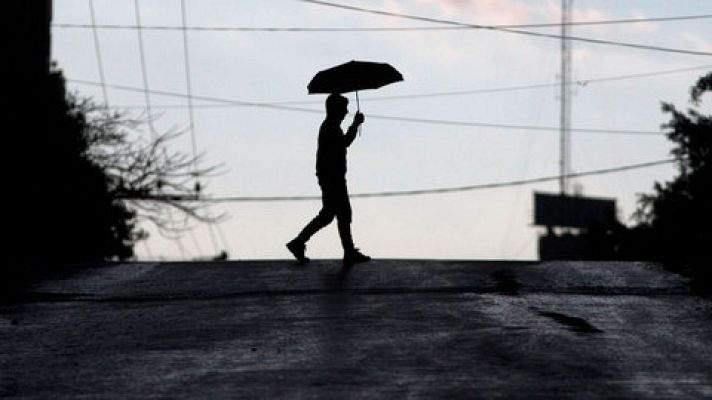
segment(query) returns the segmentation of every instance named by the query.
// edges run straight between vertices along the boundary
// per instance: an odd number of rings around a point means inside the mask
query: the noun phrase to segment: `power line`
[[[401,197],[462,192],[509,187],[556,181],[560,179],[559,175],[518,180],[450,187],[399,191],[388,191],[350,194],[351,198]],[[169,196],[170,200],[175,201],[215,203],[236,202],[266,202],[289,201],[310,201],[321,200],[321,196],[233,196],[202,198],[186,196]],[[595,170],[584,172],[567,174],[567,178],[576,178],[614,173],[657,166],[672,163],[676,159],[667,159],[650,162],[627,165],[611,168]],[[162,200],[164,197],[157,197],[139,198],[134,200]]]
[[[142,90],[145,98],[147,117],[149,129],[154,140],[158,137],[158,134],[154,127],[150,96],[151,92],[148,79],[146,57],[143,36],[143,31],[141,25],[141,20],[139,4],[139,0],[134,0],[134,5],[139,51],[139,55],[143,86]],[[187,260],[190,256],[187,252],[180,239],[180,237],[175,237],[173,240],[179,248],[182,258]],[[168,209],[169,218],[172,220],[172,210]],[[105,83],[103,87],[107,87]]]
[[[508,86],[491,88],[474,89],[453,91],[443,91],[417,94],[403,95],[397,95],[361,98],[362,100],[375,101],[388,101],[392,100],[451,96],[505,92],[526,90],[547,88],[560,86],[561,82],[552,82],[537,84]],[[591,83],[595,83],[649,77],[706,69],[712,69],[712,64],[702,65],[703,66],[674,69],[632,74],[620,75],[600,78],[582,79],[565,82],[565,85],[585,86]],[[316,104],[318,101],[292,101],[290,102],[278,102],[273,104]]]
[[[149,245],[147,240],[144,239],[140,241],[143,245],[149,260],[155,260],[155,258],[151,249],[150,245]]]
[[[164,25],[144,25],[141,29],[148,30],[171,31],[180,31],[185,29],[193,31],[242,32],[371,32],[428,31],[469,30],[481,28],[472,26],[440,26],[394,27],[272,27],[236,27],[224,26],[220,27],[198,26],[184,27]],[[657,22],[663,22],[696,20],[712,18],[712,14],[704,14],[700,15],[692,15],[644,18],[637,18],[591,21],[572,21],[564,24],[570,26],[589,26]],[[139,28],[135,25],[115,24],[93,24],[55,23],[51,25],[56,28],[92,28],[122,30],[133,30]],[[487,25],[488,27],[509,29],[526,28],[540,28],[561,27],[561,22],[548,23],[510,24],[499,24]]]
[[[546,131],[559,131],[558,127],[528,125],[505,124],[467,121],[444,120],[393,116],[379,115],[373,115],[369,114],[369,118],[394,121],[408,122],[437,125],[461,126],[474,127],[494,128],[523,130]],[[572,128],[569,130],[573,132],[592,133],[621,134],[624,135],[645,135],[662,136],[663,134],[659,132],[640,130],[612,130],[592,128]]]
[[[587,79],[579,80],[571,82],[582,86],[585,86],[590,83],[593,83],[609,81],[615,81],[627,79],[640,78],[664,75],[697,70],[704,69],[711,69],[712,65],[701,65],[703,66],[666,70],[657,71],[642,73],[633,74],[614,76],[610,77]]]
[[[213,225],[212,223],[208,223],[206,224],[208,229],[209,235],[215,254],[219,254],[221,250],[221,249],[217,241],[215,233],[213,230]]]
[[[143,86],[142,90],[144,94],[148,119],[148,123],[151,133],[154,137],[158,136],[154,128],[153,123],[150,95],[152,91],[150,90],[147,72],[146,57],[145,53],[143,35],[142,30],[139,4],[139,0],[134,0],[135,16],[137,27],[137,32],[139,51],[140,64],[142,76]]]
[[[298,1],[318,5],[384,16],[394,17],[448,25],[468,27],[475,29],[498,31],[522,35],[554,39],[560,40],[565,39],[590,43],[648,50],[674,53],[694,55],[712,56],[712,52],[708,52],[683,49],[669,48],[657,46],[632,43],[599,39],[575,36],[565,36],[524,30],[501,27],[494,25],[473,24],[454,21],[392,12],[360,7],[334,3],[320,0],[295,0]]]
[[[216,229],[224,250],[229,254],[233,253],[229,243],[226,238],[226,236],[222,228],[220,223],[216,223],[215,226]]]
[[[438,97],[507,92],[548,88],[561,86],[560,82],[545,83],[525,85],[518,85],[488,88],[472,89],[452,91],[441,91],[415,94],[397,95],[389,95],[374,97],[368,97],[362,98],[362,100],[371,102]],[[582,79],[566,82],[564,84],[584,87],[592,83],[606,82],[666,75],[705,69],[712,69],[712,64],[698,66],[641,73],[621,75],[598,78]],[[296,100],[292,101],[283,101],[269,102],[269,104],[288,105],[315,104],[321,104],[324,100]],[[194,104],[193,108],[212,108],[231,107],[240,106],[233,104]],[[187,106],[180,104],[174,104],[172,105],[154,105],[153,108],[163,108],[167,109],[178,108],[184,108]],[[114,108],[122,109],[145,108],[145,106],[125,105],[116,105]]]
[[[102,84],[102,92],[105,106],[108,108],[109,104],[104,71],[101,52],[100,43],[98,33],[96,26],[96,18],[93,0],[88,0],[94,43],[98,69],[100,80]]]
[[[415,118],[385,115],[369,114],[369,119],[397,121],[436,125],[476,127],[521,130],[548,131],[558,131],[559,127],[526,125],[504,124],[469,121],[462,121],[435,119]],[[192,95],[192,99],[199,100],[224,103],[244,107],[253,107],[306,113],[323,114],[321,110],[289,106],[270,103],[262,103],[203,96]],[[660,132],[641,130],[626,130],[620,129],[612,130],[608,129],[586,128],[572,128],[573,132],[611,134],[634,135],[664,136]],[[187,95],[181,93],[158,90],[151,90],[152,93],[169,97],[176,97],[183,98]],[[142,92],[144,89],[123,85],[106,85],[109,87],[121,90],[137,92]],[[71,79],[67,79],[68,82],[97,86],[101,84],[95,82],[83,80]]]
[[[179,237],[176,237],[172,239],[178,248],[180,252],[183,259],[189,259],[189,255],[186,248],[185,247]]]
[[[278,104],[247,101],[198,95],[192,95],[191,97],[196,100],[229,104],[236,106],[253,107],[267,108],[293,111],[297,111],[315,113],[324,113],[318,110],[300,108],[285,106]],[[187,97],[185,93],[174,92],[170,91],[149,89],[149,92],[154,94],[168,97],[183,98]],[[133,86],[125,85],[107,84],[107,86],[115,89],[133,92],[143,92],[144,89]],[[93,81],[77,79],[67,79],[68,82],[94,86],[100,86],[101,84]]]
[[[202,248],[201,247],[194,233],[192,228],[191,227],[188,231],[193,241],[195,247],[196,247],[198,255],[199,254],[203,254]]]
[[[191,76],[190,59],[187,24],[187,13],[185,0],[180,0],[181,22],[183,44],[184,56],[184,67],[186,83],[186,97],[188,105],[189,123],[189,130],[191,139],[193,175],[195,179],[195,191],[198,195],[200,188],[200,184],[198,180],[198,174],[197,159],[198,153],[195,126]],[[207,225],[212,243],[216,253],[219,253],[219,247],[217,244],[211,223],[208,223]]]
[[[184,55],[184,67],[185,73],[188,108],[189,120],[189,128],[191,139],[194,175],[196,174],[197,168],[197,145],[195,132],[194,113],[192,91],[191,75],[189,51],[187,31],[186,29],[187,23],[187,16],[185,4],[185,0],[180,0],[183,39]]]

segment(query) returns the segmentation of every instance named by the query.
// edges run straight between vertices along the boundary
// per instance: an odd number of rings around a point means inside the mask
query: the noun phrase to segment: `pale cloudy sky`
[[[189,31],[189,48],[194,95],[260,102],[323,100],[306,94],[306,84],[317,71],[353,59],[389,62],[402,72],[406,81],[361,94],[366,121],[363,132],[349,151],[349,184],[351,193],[456,186],[549,176],[558,173],[558,132],[421,124],[368,118],[369,114],[446,120],[557,127],[558,121],[557,88],[453,96],[374,101],[381,96],[492,88],[555,82],[559,66],[559,41],[478,30],[402,32],[247,32]],[[532,191],[558,191],[557,182],[509,188],[417,197],[353,199],[355,240],[366,254],[387,258],[535,259],[538,229],[532,226]],[[226,173],[207,182],[208,192],[216,196],[267,196],[319,194],[314,174],[316,135],[322,115],[246,107],[215,107],[195,109],[195,127],[199,149],[205,153],[206,164],[223,164]],[[319,202],[219,204],[212,211],[229,215],[218,231],[199,224],[181,239],[184,255],[177,243],[154,233],[148,243],[137,247],[139,258],[161,257],[171,259],[205,256],[217,252],[210,235],[236,259],[287,258],[284,246],[319,209]],[[686,108],[689,85],[708,69],[644,78],[594,83],[577,87],[573,103],[573,127],[657,131],[667,118],[660,111],[660,101],[670,101]],[[209,27],[385,27],[428,26],[428,23],[360,13],[288,0],[186,0],[189,26]],[[339,3],[384,10],[480,24],[515,24],[559,21],[560,1],[548,0],[374,0]],[[712,57],[676,54],[583,43],[574,43],[574,78],[582,80],[711,65]],[[668,158],[670,146],[664,137],[574,132],[572,155],[573,170],[580,172]],[[712,52],[712,25],[709,20],[575,27],[572,33],[579,36]],[[575,0],[574,21],[712,14],[712,2],[685,0]],[[182,32],[144,30],[150,89],[185,93]],[[674,174],[671,165],[577,180],[585,195],[617,198],[620,218],[629,223],[637,193],[650,191],[655,180],[666,180]],[[101,29],[99,37],[107,84],[142,87],[137,34],[132,30]],[[53,31],[53,57],[69,79],[100,81],[92,33],[89,29],[56,27]],[[142,24],[180,26],[180,0],[140,0]],[[134,0],[93,0],[98,24],[135,24]],[[160,116],[156,124],[159,129],[188,127],[188,111],[183,108],[160,109],[160,105],[186,105],[184,100],[154,95],[150,98]],[[55,0],[54,23],[89,24],[89,0]],[[342,256],[335,224],[313,237],[307,253],[316,258]],[[143,94],[109,88],[108,99],[111,106],[145,106]],[[72,90],[103,101],[99,87],[69,82]],[[190,138],[186,134],[175,142],[176,149],[190,151]],[[321,109],[320,103],[300,106]],[[557,28],[537,29],[557,34]]]

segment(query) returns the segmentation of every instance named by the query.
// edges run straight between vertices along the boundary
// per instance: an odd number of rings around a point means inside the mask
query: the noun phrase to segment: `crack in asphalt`
[[[538,311],[537,314],[551,319],[560,324],[565,326],[569,330],[578,333],[588,334],[595,333],[601,333],[605,332],[597,328],[584,319],[579,317],[575,317],[560,313],[545,311]]]

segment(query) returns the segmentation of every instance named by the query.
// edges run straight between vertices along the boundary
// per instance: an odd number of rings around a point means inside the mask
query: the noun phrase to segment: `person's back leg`
[[[325,205],[316,217],[309,222],[303,229],[296,238],[286,244],[286,246],[298,261],[303,262],[309,261],[309,258],[305,256],[306,242],[318,231],[332,222],[335,216],[333,210]]]

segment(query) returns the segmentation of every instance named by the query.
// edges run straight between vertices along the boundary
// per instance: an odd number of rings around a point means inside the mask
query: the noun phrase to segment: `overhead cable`
[[[479,127],[504,129],[521,130],[547,131],[558,132],[559,127],[547,126],[524,125],[491,123],[483,122],[417,118],[372,114],[368,114],[369,119],[375,119],[425,124],[436,125]],[[323,114],[322,110],[298,107],[269,103],[263,103],[193,95],[192,98],[198,100],[225,103],[245,107],[253,107],[316,114]],[[608,129],[588,128],[571,128],[572,132],[630,135],[664,136],[661,132],[642,130]],[[163,96],[184,98],[186,94],[159,90],[151,90],[152,93]],[[142,92],[144,89],[123,85],[106,85],[112,88],[129,91],[138,92]],[[68,82],[98,86],[99,83],[91,81],[72,79],[67,79]]]
[[[712,56],[712,52],[699,51],[684,49],[680,49],[616,41],[607,40],[567,35],[566,37],[561,35],[544,33],[489,25],[466,23],[456,21],[411,15],[367,8],[334,3],[320,0],[295,0],[298,1],[318,5],[384,16],[394,17],[455,26],[469,27],[474,29],[478,29],[504,32],[521,35],[561,40],[563,39],[598,44],[665,52],[693,55]]]
[[[426,26],[404,27],[245,27],[223,26],[190,26],[185,28],[192,31],[245,32],[387,32],[410,31],[436,31],[480,29],[479,27],[469,26]],[[589,26],[623,24],[661,22],[684,21],[706,19],[712,18],[712,14],[703,14],[701,15],[692,15],[644,18],[636,18],[590,21],[572,21],[565,24],[571,26]],[[91,28],[121,30],[129,30],[138,29],[136,25],[116,24],[91,24],[63,23],[53,23],[52,26],[56,28]],[[521,28],[548,28],[559,27],[563,24],[559,22],[547,23],[509,24],[498,24],[488,25],[489,27],[514,29]],[[149,30],[172,31],[179,31],[184,29],[183,27],[166,25],[144,25],[142,29]]]
[[[559,180],[559,175],[535,178],[480,184],[450,187],[412,190],[372,192],[349,194],[350,198],[372,198],[413,196],[462,192],[518,186]],[[216,203],[239,202],[273,202],[296,201],[312,201],[321,200],[322,196],[314,195],[306,196],[226,196],[208,197],[186,196],[167,196],[132,198],[132,200],[155,201],[167,199],[174,201]],[[621,166],[617,167],[567,174],[567,178],[578,178],[590,176],[608,174],[662,165],[672,163],[676,159],[666,159],[655,161]]]
[[[150,90],[147,72],[147,67],[143,36],[142,30],[139,4],[139,0],[134,0],[135,17],[137,26],[138,27],[137,32],[139,51],[140,65],[142,76],[143,88],[139,90],[144,93],[149,128],[153,137],[157,137],[157,133],[154,127],[152,114],[150,93],[153,92]]]
[[[560,86],[562,82],[550,82],[537,84],[508,86],[500,87],[450,91],[442,91],[416,94],[396,95],[389,95],[374,97],[368,97],[362,98],[362,100],[375,101],[383,101],[422,98],[452,96],[504,92],[517,91],[547,88]],[[563,83],[566,85],[579,86],[586,86],[592,83],[623,80],[658,76],[707,69],[712,69],[712,64],[700,66],[632,74],[621,75],[606,77],[574,80]],[[273,102],[273,104],[316,104],[323,101],[309,100],[302,101],[291,101]]]
[[[454,91],[443,91],[398,95],[386,95],[374,97],[362,97],[362,100],[372,102],[437,97],[455,96],[477,94],[507,92],[547,88],[560,86],[561,82],[544,83],[534,84],[460,90]],[[580,79],[566,82],[564,84],[584,87],[592,83],[615,81],[667,75],[706,69],[707,70],[712,70],[712,64],[700,66],[656,71],[597,78]],[[287,105],[314,104],[323,104],[323,99],[317,100],[305,100],[279,101],[269,102],[270,104]],[[230,107],[241,106],[234,104],[194,104],[193,108],[205,108]],[[182,104],[153,105],[154,108],[162,108],[166,109],[179,108],[185,108],[186,106]],[[128,105],[116,105],[115,108],[123,109],[144,108],[144,106]]]
[[[181,0],[180,3],[183,32],[184,67],[186,83],[186,98],[188,105],[189,125],[189,129],[191,140],[193,163],[193,174],[196,175],[197,167],[197,155],[198,157],[197,144],[195,130],[194,115],[192,89],[190,61],[188,40],[187,31],[187,15],[185,3],[185,0]]]
[[[96,18],[93,0],[88,0],[91,22],[93,36],[95,48],[95,52],[97,60],[97,64],[100,81],[102,84],[102,92],[103,96],[104,104],[108,109],[109,106],[108,95],[106,86],[106,82],[103,65],[101,49],[98,33],[96,26]]]

